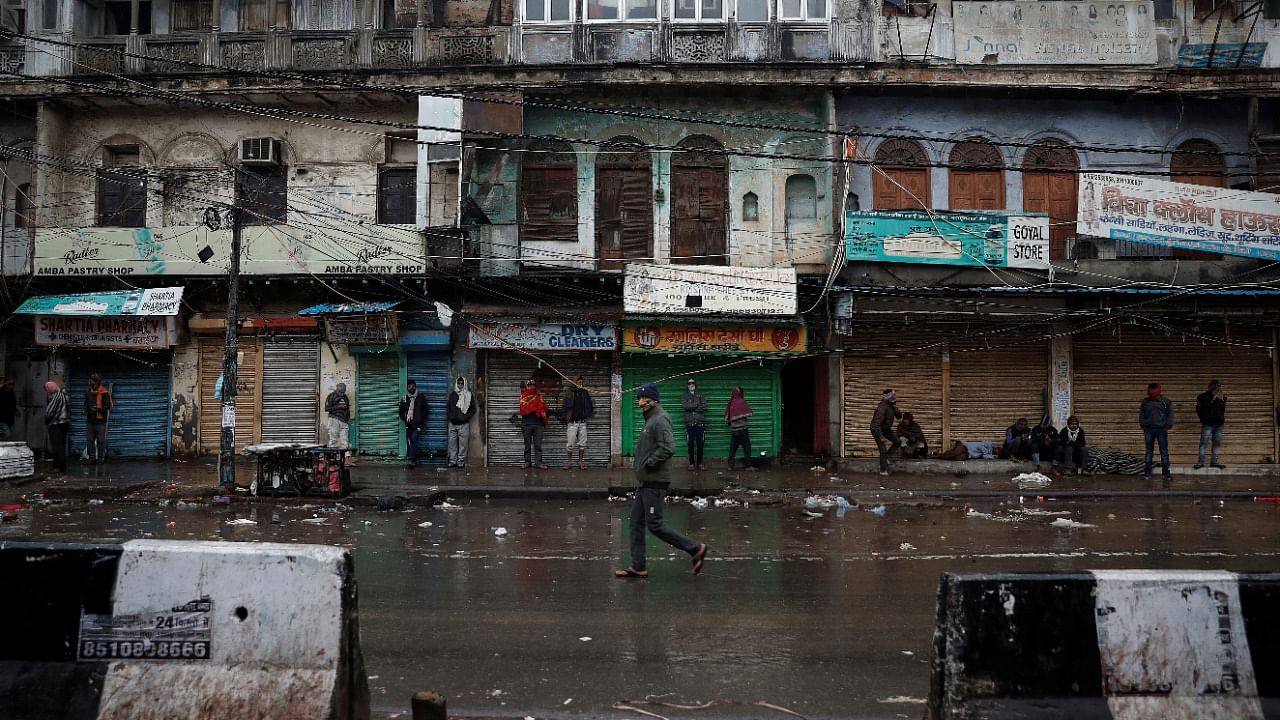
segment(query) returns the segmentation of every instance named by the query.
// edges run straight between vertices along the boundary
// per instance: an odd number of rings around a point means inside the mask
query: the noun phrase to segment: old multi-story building
[[[1017,416],[1080,414],[1094,436],[1132,450],[1137,400],[1149,380],[1164,382],[1181,412],[1211,375],[1234,387],[1232,460],[1259,462],[1280,458],[1273,323],[1266,252],[1077,231],[1083,177],[1098,172],[1257,192],[1276,187],[1276,9],[1264,3],[1119,0],[1108,2],[757,0],[595,0],[315,2],[311,0],[11,0],[2,19],[4,301],[11,310],[27,298],[182,287],[181,304],[168,319],[111,316],[95,325],[68,321],[49,304],[4,326],[5,372],[20,379],[26,439],[40,446],[41,382],[66,378],[74,391],[94,369],[118,384],[114,452],[142,456],[213,452],[220,419],[216,399],[232,237],[243,246],[238,442],[319,439],[321,397],[338,381],[353,389],[352,442],[367,456],[401,456],[406,449],[394,403],[411,377],[427,388],[434,422],[423,459],[442,463],[444,401],[451,375],[475,378],[481,410],[473,462],[518,464],[517,381],[533,376],[553,400],[579,375],[596,396],[588,460],[602,466],[623,459],[638,421],[626,390],[657,379],[678,421],[685,378],[697,377],[709,398],[709,457],[726,454],[725,402],[738,385],[753,406],[752,450],[767,457],[861,455],[872,449],[866,426],[881,389],[894,386],[935,443],[998,437]],[[974,254],[928,238],[942,223],[994,238]],[[555,422],[546,447],[563,447]],[[1191,435],[1175,437],[1185,458]]]

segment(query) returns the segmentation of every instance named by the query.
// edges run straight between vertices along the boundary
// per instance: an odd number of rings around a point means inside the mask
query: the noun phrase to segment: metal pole
[[[221,408],[219,468],[219,482],[225,489],[236,486],[235,467],[235,433],[236,411],[235,403],[237,382],[238,324],[238,307],[241,237],[240,210],[234,207],[230,209],[232,230],[228,284],[225,349],[224,354]]]

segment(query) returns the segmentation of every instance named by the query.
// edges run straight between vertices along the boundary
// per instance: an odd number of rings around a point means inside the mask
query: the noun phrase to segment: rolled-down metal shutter
[[[86,446],[85,395],[88,389],[88,374],[97,372],[111,391],[114,405],[108,421],[107,450],[109,457],[168,457],[172,428],[171,397],[172,354],[168,352],[158,353],[124,353],[86,351],[75,355],[71,361],[72,373],[69,391],[71,406],[71,445],[74,453],[80,453]]]
[[[734,386],[742,386],[745,397],[753,412],[749,427],[753,455],[758,456],[763,452],[775,458],[780,450],[781,386],[779,361],[765,361],[763,366],[754,362],[703,372],[697,371],[731,362],[734,358],[716,357],[693,357],[675,358],[637,354],[624,355],[624,388],[628,389],[666,377],[677,376],[670,380],[658,382],[662,405],[672,418],[677,461],[688,458],[682,399],[689,377],[694,377],[708,404],[705,434],[705,458],[727,458],[731,434],[724,416]],[[624,396],[623,421],[627,430],[623,438],[623,455],[633,456],[635,439],[643,428],[645,418],[636,405],[634,391]]]
[[[871,420],[886,388],[896,389],[899,410],[912,413],[924,432],[931,449],[940,448],[942,439],[943,387],[941,349],[937,347],[920,349],[910,348],[899,351],[865,351],[849,341],[844,354],[844,442],[846,455],[853,457],[877,456],[878,452],[870,430]]]
[[[202,453],[215,454],[219,452],[221,439],[221,402],[214,397],[217,380],[223,369],[225,339],[208,337],[200,339],[199,382],[199,445]],[[257,338],[241,338],[238,344],[238,353],[236,411],[235,443],[238,451],[256,442],[258,435],[259,350]]]
[[[990,440],[1001,446],[1006,428],[1021,417],[1026,417],[1033,427],[1047,411],[1047,387],[1049,374],[1048,343],[1044,341],[1008,347],[991,349],[980,346],[952,346],[950,352],[950,412],[951,436],[952,440],[973,441]]]
[[[319,371],[320,367],[319,338],[312,336],[279,336],[264,339],[262,371],[263,375],[261,413],[262,411],[261,443],[291,443],[314,444],[317,438]]]
[[[1140,405],[1150,381],[1162,383],[1164,394],[1174,402],[1175,425],[1170,435],[1170,452],[1175,463],[1191,463],[1196,460],[1200,427],[1195,411],[1195,400],[1213,378],[1221,380],[1228,399],[1222,452],[1224,462],[1266,463],[1274,460],[1275,404],[1268,332],[1232,331],[1232,341],[1249,345],[1225,345],[1177,336],[1166,336],[1135,327],[1124,327],[1117,335],[1109,332],[1078,336],[1073,339],[1073,412],[1080,418],[1091,446],[1115,449],[1137,455],[1143,454],[1143,434],[1138,423]]]
[[[419,463],[427,465],[444,465],[447,460],[447,413],[446,402],[451,391],[450,374],[450,356],[447,347],[436,351],[414,351],[406,353],[408,378],[416,382],[419,392],[425,393],[428,403],[428,417],[426,431],[419,439]]]
[[[357,447],[359,454],[396,457],[403,454],[404,425],[398,417],[398,404],[400,397],[400,357],[397,352],[389,350],[379,354],[363,354],[359,355],[356,385],[356,403],[354,420],[357,424]]]
[[[486,460],[488,465],[517,465],[523,462],[523,438],[519,420],[512,422],[512,416],[518,414],[521,383],[537,373],[538,377],[550,379],[557,376],[548,367],[538,370],[536,361],[523,354],[513,352],[494,351],[485,353]],[[571,379],[581,375],[593,398],[594,415],[588,422],[588,440],[585,461],[589,466],[608,467],[610,463],[610,376],[608,359],[596,363],[596,353],[539,353],[542,357]],[[566,457],[566,427],[556,417],[552,417],[544,436],[543,446],[544,462],[553,467],[563,465]],[[552,390],[544,386],[542,391],[549,410],[557,411],[562,401],[563,383]]]

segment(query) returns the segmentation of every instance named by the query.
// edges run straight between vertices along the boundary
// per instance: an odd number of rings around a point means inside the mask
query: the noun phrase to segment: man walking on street
[[[563,416],[566,423],[566,433],[567,457],[565,469],[572,469],[575,448],[578,454],[578,469],[587,470],[585,463],[585,452],[588,437],[587,422],[594,414],[592,397],[583,384],[584,380],[582,376],[578,376],[571,384],[562,404]]]
[[[646,551],[646,528],[661,540],[689,554],[692,559],[692,574],[701,574],[707,552],[707,546],[679,533],[666,525],[663,520],[663,507],[669,482],[667,465],[674,452],[674,439],[670,417],[659,404],[659,389],[655,383],[642,385],[637,392],[637,402],[645,417],[644,427],[634,443],[634,472],[637,483],[630,516],[630,540],[631,564],[627,569],[614,571],[617,578],[647,578]]]
[[[53,380],[44,384],[48,399],[45,411],[45,418],[49,439],[49,450],[52,462],[52,472],[63,473],[67,471],[67,451],[70,423],[70,407],[68,395]]]
[[[331,393],[326,397],[324,409],[328,415],[327,431],[328,435],[328,446],[345,450],[349,448],[350,401],[347,395],[347,389],[345,383],[339,382]]]
[[[1220,462],[1220,451],[1225,415],[1226,398],[1219,380],[1213,378],[1208,385],[1208,389],[1197,397],[1196,412],[1202,426],[1198,454],[1198,461],[1193,467],[1198,470],[1204,466],[1206,446],[1211,445],[1211,468],[1226,469]]]
[[[1143,477],[1150,477],[1153,465],[1153,446],[1158,440],[1161,456],[1162,473],[1165,479],[1171,478],[1168,444],[1168,433],[1174,424],[1173,403],[1162,394],[1162,386],[1157,383],[1149,383],[1147,397],[1141,401],[1139,420],[1144,433],[1145,453]]]
[[[85,413],[87,420],[87,433],[86,444],[89,464],[93,465],[106,461],[107,432],[109,416],[114,404],[110,391],[103,385],[99,374],[94,373],[89,376],[89,386],[85,398]]]
[[[879,474],[886,477],[889,473],[889,465],[888,458],[894,447],[900,445],[900,438],[894,428],[894,422],[902,418],[902,414],[896,407],[896,392],[892,389],[887,389],[882,393],[882,398],[872,418],[870,429],[879,451]]]
[[[448,441],[447,446],[448,466],[462,468],[466,466],[469,447],[470,422],[476,411],[476,405],[465,378],[461,376],[456,378],[454,390],[450,394],[447,403]]]
[[[407,390],[406,394],[401,400],[399,406],[400,419],[405,423],[407,443],[407,463],[409,467],[417,466],[418,440],[427,419],[427,400],[424,394],[418,392],[415,380],[409,380],[406,386]]]
[[[12,436],[17,414],[17,399],[14,390],[14,380],[3,377],[0,381],[0,441],[8,440]]]
[[[684,419],[689,460],[688,470],[705,470],[704,458],[705,442],[705,414],[709,408],[706,398],[698,389],[695,380],[689,379],[687,383],[687,388],[682,397],[682,405],[684,412]]]

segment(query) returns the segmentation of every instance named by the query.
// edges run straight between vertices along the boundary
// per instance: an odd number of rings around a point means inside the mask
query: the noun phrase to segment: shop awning
[[[167,287],[129,290],[125,291],[46,296],[38,296],[27,299],[14,313],[25,315],[80,316],[86,317],[105,316],[175,316],[179,313],[184,287]]]
[[[382,313],[387,312],[399,305],[400,301],[390,301],[386,302],[341,304],[321,304],[302,309],[297,313],[301,316],[322,315],[348,315]]]

